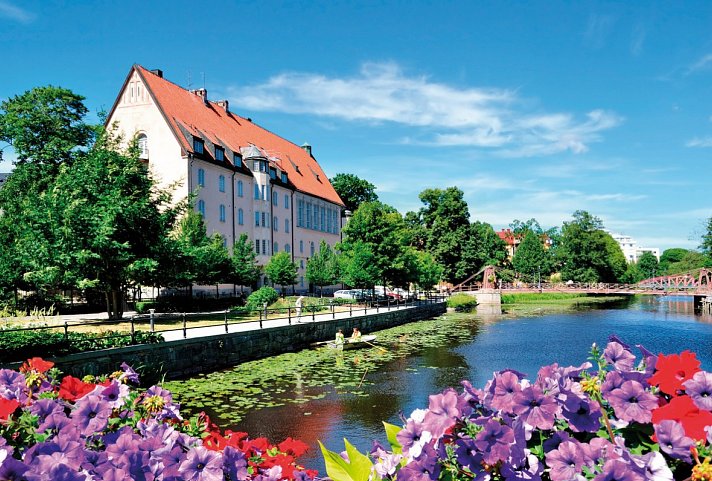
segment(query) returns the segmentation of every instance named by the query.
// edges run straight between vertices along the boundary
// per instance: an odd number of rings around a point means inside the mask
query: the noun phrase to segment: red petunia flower
[[[25,361],[19,370],[22,372],[36,371],[40,373],[44,373],[45,372],[54,366],[54,363],[50,361],[46,361],[39,357],[35,357]]]
[[[90,392],[93,391],[96,385],[92,383],[86,383],[79,379],[69,375],[64,377],[60,385],[58,396],[63,399],[73,402],[81,398]]]
[[[690,397],[686,396],[680,396],[674,398],[667,404],[652,411],[652,424],[658,424],[664,420],[673,420],[679,422],[683,427],[687,436],[696,440],[702,441],[706,439],[707,435],[704,428],[712,424],[712,413],[698,408]]]
[[[241,449],[246,453],[247,453],[253,450],[257,450],[261,453],[265,453],[271,447],[268,439],[264,437],[260,437],[252,440],[246,440],[242,442]]]
[[[0,398],[0,420],[7,420],[10,415],[19,407],[20,407],[20,403],[16,400],[11,400]]]
[[[308,477],[313,480],[318,474],[318,470],[308,469],[305,471]]]
[[[309,447],[307,444],[301,441],[288,437],[282,442],[277,445],[280,451],[293,456],[298,457],[302,455],[308,451]]]
[[[649,384],[659,386],[661,391],[672,396],[677,396],[679,391],[685,390],[682,383],[692,378],[694,374],[700,370],[700,362],[694,353],[686,350],[679,354],[665,355],[659,353],[656,365],[656,371],[648,380]]]

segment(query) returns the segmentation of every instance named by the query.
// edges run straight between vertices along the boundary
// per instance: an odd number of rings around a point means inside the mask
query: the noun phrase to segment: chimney
[[[220,100],[216,101],[216,104],[221,107],[227,112],[229,112],[229,104],[228,100]]]
[[[208,101],[207,95],[207,91],[205,88],[201,88],[194,91],[196,95],[202,98],[203,102],[207,105]]]
[[[159,69],[154,69],[149,71],[154,74],[160,78],[163,78],[163,71]]]
[[[303,149],[311,156],[312,156],[312,146],[305,142],[301,147]]]

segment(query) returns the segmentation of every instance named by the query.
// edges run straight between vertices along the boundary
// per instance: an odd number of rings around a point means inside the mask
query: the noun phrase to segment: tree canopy
[[[264,269],[267,276],[274,284],[282,286],[282,294],[285,295],[285,290],[287,286],[294,285],[296,282],[298,269],[295,263],[292,261],[289,253],[283,251],[274,255],[267,264]]]
[[[239,238],[235,241],[233,248],[233,253],[231,258],[232,264],[232,279],[234,283],[243,286],[252,286],[256,284],[259,278],[261,271],[257,263],[255,250],[252,243],[246,233],[242,233]]]
[[[526,230],[522,241],[513,256],[512,263],[517,272],[523,275],[526,281],[533,282],[539,279],[539,276],[548,274],[550,271],[550,263],[548,254],[544,247],[540,236],[532,230]]]
[[[375,192],[375,186],[366,180],[360,178],[353,174],[342,173],[338,173],[330,180],[332,185],[344,203],[348,211],[355,212],[362,203],[367,202],[374,202],[378,200],[378,196]]]
[[[306,268],[306,277],[310,283],[320,287],[320,290],[324,286],[335,284],[339,277],[339,262],[336,254],[329,244],[322,239],[318,251],[308,260]]]

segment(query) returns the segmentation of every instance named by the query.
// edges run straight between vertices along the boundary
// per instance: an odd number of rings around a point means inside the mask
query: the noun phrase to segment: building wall
[[[182,157],[180,145],[165,121],[162,114],[149,95],[139,76],[134,72],[119,97],[119,101],[108,122],[108,126],[117,125],[117,132],[121,134],[127,143],[141,132],[147,136],[149,169],[160,188],[167,188],[172,185],[178,184],[173,193],[174,203],[186,197],[188,193],[188,184],[187,180],[188,172],[186,160]]]

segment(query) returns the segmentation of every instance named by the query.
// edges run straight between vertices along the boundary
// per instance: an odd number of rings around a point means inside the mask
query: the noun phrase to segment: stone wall
[[[151,345],[142,345],[76,354],[53,360],[63,372],[79,377],[88,374],[106,374],[117,370],[123,361],[134,367],[147,367],[152,371],[162,370],[169,380],[228,367],[247,361],[302,349],[314,342],[333,339],[339,327],[348,334],[354,326],[367,333],[411,322],[435,317],[446,312],[446,303],[438,303],[402,310],[386,311],[380,313],[313,323],[306,322],[289,326],[270,328],[246,332],[225,334],[195,339],[187,339]]]

